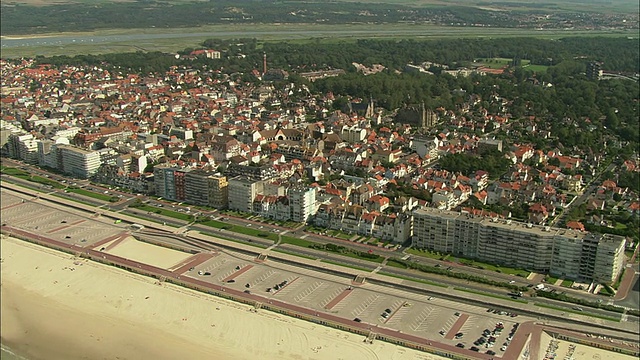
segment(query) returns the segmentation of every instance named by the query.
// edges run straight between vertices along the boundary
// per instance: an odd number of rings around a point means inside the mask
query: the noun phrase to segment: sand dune
[[[2,309],[1,327],[2,343],[33,360],[44,359],[291,359],[350,359],[442,359],[436,356],[377,341],[367,345],[361,336],[317,325],[304,321],[261,310],[253,312],[250,307],[168,284],[159,285],[152,279],[81,259],[74,259],[71,255],[44,248],[18,240],[4,237],[1,245],[2,269],[1,301]]]

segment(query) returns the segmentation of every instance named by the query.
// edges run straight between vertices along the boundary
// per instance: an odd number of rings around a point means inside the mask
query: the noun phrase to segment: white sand
[[[596,348],[571,342],[561,340],[557,340],[557,348],[555,351],[555,359],[562,360],[568,355],[572,355],[575,360],[586,359],[595,359],[618,360],[637,360],[637,358],[632,356]],[[541,334],[540,348],[539,353],[540,358],[543,360],[550,343],[553,339],[550,335],[543,331]],[[572,354],[569,351],[570,344],[576,347]]]
[[[179,263],[192,256],[192,254],[155,245],[139,241],[132,237],[128,237],[111,249],[105,252],[128,259],[166,269],[171,267]]]
[[[81,359],[192,359],[347,359],[351,360],[368,359],[441,359],[443,358],[377,341],[372,344],[362,343],[363,337],[261,310],[257,313],[249,311],[250,307],[168,284],[158,285],[151,279],[85,260],[77,260],[70,255],[9,238],[3,237],[1,245],[1,300],[2,312],[0,333],[3,343],[32,360]]]

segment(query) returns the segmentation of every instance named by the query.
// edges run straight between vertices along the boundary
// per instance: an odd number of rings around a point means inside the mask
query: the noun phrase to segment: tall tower
[[[265,75],[267,71],[267,57],[266,53],[263,53],[263,75]]]
[[[420,121],[419,127],[424,130],[425,129],[427,128],[427,115],[426,113],[424,101],[421,104],[420,109],[420,113],[419,111],[420,117],[419,121]]]

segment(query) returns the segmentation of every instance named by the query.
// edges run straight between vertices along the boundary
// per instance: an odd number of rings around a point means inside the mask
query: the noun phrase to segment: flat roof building
[[[624,255],[625,238],[621,236],[583,232],[566,229],[535,225],[516,221],[488,217],[431,208],[423,208],[413,212],[414,218],[412,243],[413,247],[465,257],[502,265],[547,273],[573,280],[588,281],[609,284],[615,281],[622,270]]]

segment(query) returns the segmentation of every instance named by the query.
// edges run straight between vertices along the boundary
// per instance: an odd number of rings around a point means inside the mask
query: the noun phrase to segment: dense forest
[[[326,69],[342,69],[354,71],[352,63],[357,62],[365,65],[380,64],[393,70],[403,70],[408,63],[419,64],[426,61],[443,64],[453,68],[473,65],[475,59],[496,57],[529,60],[532,65],[556,66],[554,72],[572,72],[572,61],[583,65],[591,61],[603,62],[603,70],[625,72],[634,74],[640,71],[640,39],[593,37],[571,37],[557,40],[547,40],[532,38],[429,40],[366,40],[331,42],[311,41],[305,43],[277,42],[267,42],[260,44],[254,39],[235,39],[231,40],[213,39],[203,42],[202,48],[216,49],[223,53],[222,59],[211,60],[207,59],[186,60],[176,59],[169,54],[149,53],[126,54],[80,55],[73,58],[62,56],[40,58],[51,64],[107,63],[144,72],[163,72],[173,65],[188,65],[194,67],[206,65],[224,68],[228,72],[246,72],[261,67],[263,54],[267,54],[269,67],[298,72]],[[194,49],[185,49],[181,54],[187,54]]]

